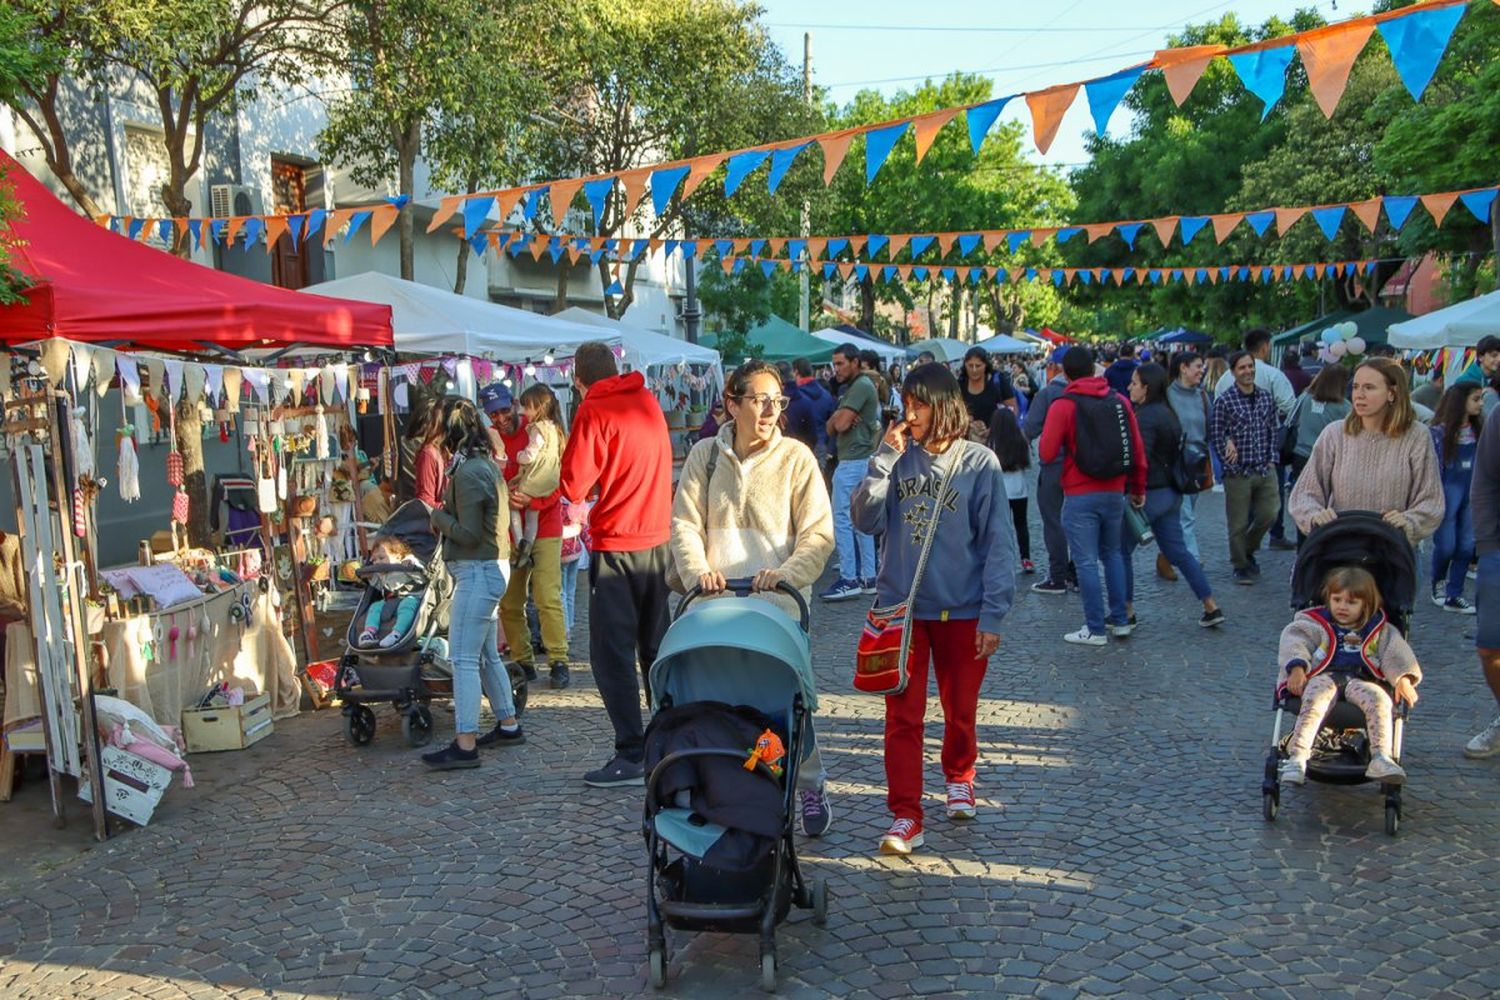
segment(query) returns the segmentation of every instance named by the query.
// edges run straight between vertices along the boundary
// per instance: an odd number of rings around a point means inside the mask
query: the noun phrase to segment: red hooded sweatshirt
[[[1077,410],[1068,397],[1078,395],[1102,398],[1114,392],[1104,377],[1090,376],[1070,381],[1062,395],[1049,407],[1038,447],[1038,453],[1042,463],[1051,463],[1061,452],[1064,462],[1061,484],[1065,496],[1098,492],[1127,493],[1134,496],[1143,496],[1146,490],[1146,460],[1144,446],[1133,410],[1128,400],[1124,400],[1132,444],[1132,465],[1127,474],[1107,479],[1094,479],[1077,468],[1073,457],[1077,447],[1075,418]]]
[[[654,396],[646,388],[642,374],[635,372],[603,379],[589,387],[579,407],[562,458],[560,493],[571,503],[583,502],[597,485],[600,496],[590,515],[590,530],[594,550],[627,552],[648,550],[669,540],[672,499],[671,477],[673,461],[672,449],[664,414]]]

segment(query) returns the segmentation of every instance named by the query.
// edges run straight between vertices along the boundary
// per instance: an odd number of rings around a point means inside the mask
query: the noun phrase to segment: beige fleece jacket
[[[517,455],[519,470],[511,484],[512,488],[531,496],[547,496],[557,489],[560,481],[561,461],[564,441],[557,425],[548,419],[528,423],[528,445]]]
[[[810,599],[810,586],[818,579],[834,546],[830,498],[814,457],[805,444],[779,434],[764,448],[742,461],[733,450],[734,425],[730,422],[714,438],[698,442],[685,460],[673,506],[670,542],[677,571],[685,585],[692,586],[703,572],[717,571],[727,578],[750,577],[765,569],[779,569],[785,581]],[[792,601],[784,596],[765,595],[791,614],[797,613]],[[717,449],[718,457],[711,481],[706,481],[710,455]]]

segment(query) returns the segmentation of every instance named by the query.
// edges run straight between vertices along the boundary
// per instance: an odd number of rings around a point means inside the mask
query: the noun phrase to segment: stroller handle
[[[399,573],[414,574],[425,574],[425,568],[416,566],[406,563],[381,563],[363,565],[356,570],[356,575],[363,579],[377,574],[386,573],[395,574]]]
[[[806,634],[810,628],[810,610],[805,599],[799,591],[783,581],[778,581],[775,590],[791,597],[795,602],[799,610],[800,624],[801,630]],[[753,577],[725,579],[725,590],[739,597],[747,597],[752,593]],[[702,588],[696,584],[687,590],[674,618],[681,616],[692,602],[703,595]]]

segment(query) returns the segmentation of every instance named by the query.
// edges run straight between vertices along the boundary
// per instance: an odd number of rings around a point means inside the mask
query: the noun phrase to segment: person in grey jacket
[[[923,737],[930,665],[935,676],[944,715],[942,759],[949,819],[970,819],[977,812],[973,788],[978,749],[976,730],[977,703],[988,660],[998,649],[1001,623],[1013,602],[1018,555],[1000,463],[990,449],[964,440],[970,420],[956,378],[944,365],[934,363],[915,368],[901,386],[906,419],[892,426],[868,464],[868,472],[851,496],[851,515],[858,530],[885,535],[876,584],[876,606],[892,606],[908,600],[934,515],[938,516],[924,573],[920,575],[905,626],[910,630],[909,681],[902,693],[886,696],[885,761],[892,824],[879,844],[882,853],[907,854],[923,844]]]
[[[449,407],[444,429],[444,449],[451,457],[442,507],[431,512],[432,530],[442,539],[444,563],[453,583],[449,635],[453,680],[456,736],[449,746],[421,757],[428,766],[437,770],[479,767],[478,746],[519,745],[525,739],[517,718],[511,685],[497,649],[497,608],[509,580],[509,512],[507,490],[498,465],[492,459],[488,429],[472,402],[460,398]],[[491,732],[478,736],[481,687],[499,721]]]
[[[1043,523],[1043,537],[1048,557],[1048,575],[1031,587],[1034,592],[1049,594],[1066,594],[1072,574],[1066,538],[1061,521],[1063,494],[1061,482],[1063,463],[1061,457],[1051,463],[1041,463],[1038,472],[1036,501]],[[1025,416],[1023,430],[1028,440],[1035,442],[1041,435],[1050,404],[1065,393],[1068,381],[1061,368],[1061,358],[1067,347],[1058,347],[1050,357],[1046,370],[1048,381],[1036,393]]]
[[[1196,444],[1207,453],[1208,429],[1210,402],[1203,384],[1207,362],[1195,352],[1182,352],[1173,356],[1169,364],[1169,383],[1167,391],[1167,402],[1177,418],[1186,444]],[[1200,566],[1203,561],[1196,536],[1196,502],[1199,494],[1182,495],[1180,519],[1185,547]]]

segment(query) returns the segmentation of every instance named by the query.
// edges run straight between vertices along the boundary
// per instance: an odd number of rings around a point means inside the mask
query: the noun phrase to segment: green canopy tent
[[[752,345],[760,344],[761,350],[753,352],[752,356],[768,361],[790,361],[803,356],[816,365],[830,362],[835,345],[815,337],[774,314],[767,321],[747,332],[746,339]],[[740,364],[746,357],[724,354],[724,364],[731,366]],[[700,339],[703,346],[717,348],[717,336],[706,335]]]
[[[1303,341],[1318,341],[1323,331],[1334,325],[1349,321],[1355,323],[1358,333],[1367,345],[1384,344],[1388,339],[1387,330],[1390,325],[1411,319],[1412,315],[1404,310],[1385,307],[1375,307],[1362,311],[1340,310],[1276,335],[1272,340],[1273,351],[1278,357],[1288,347]]]

